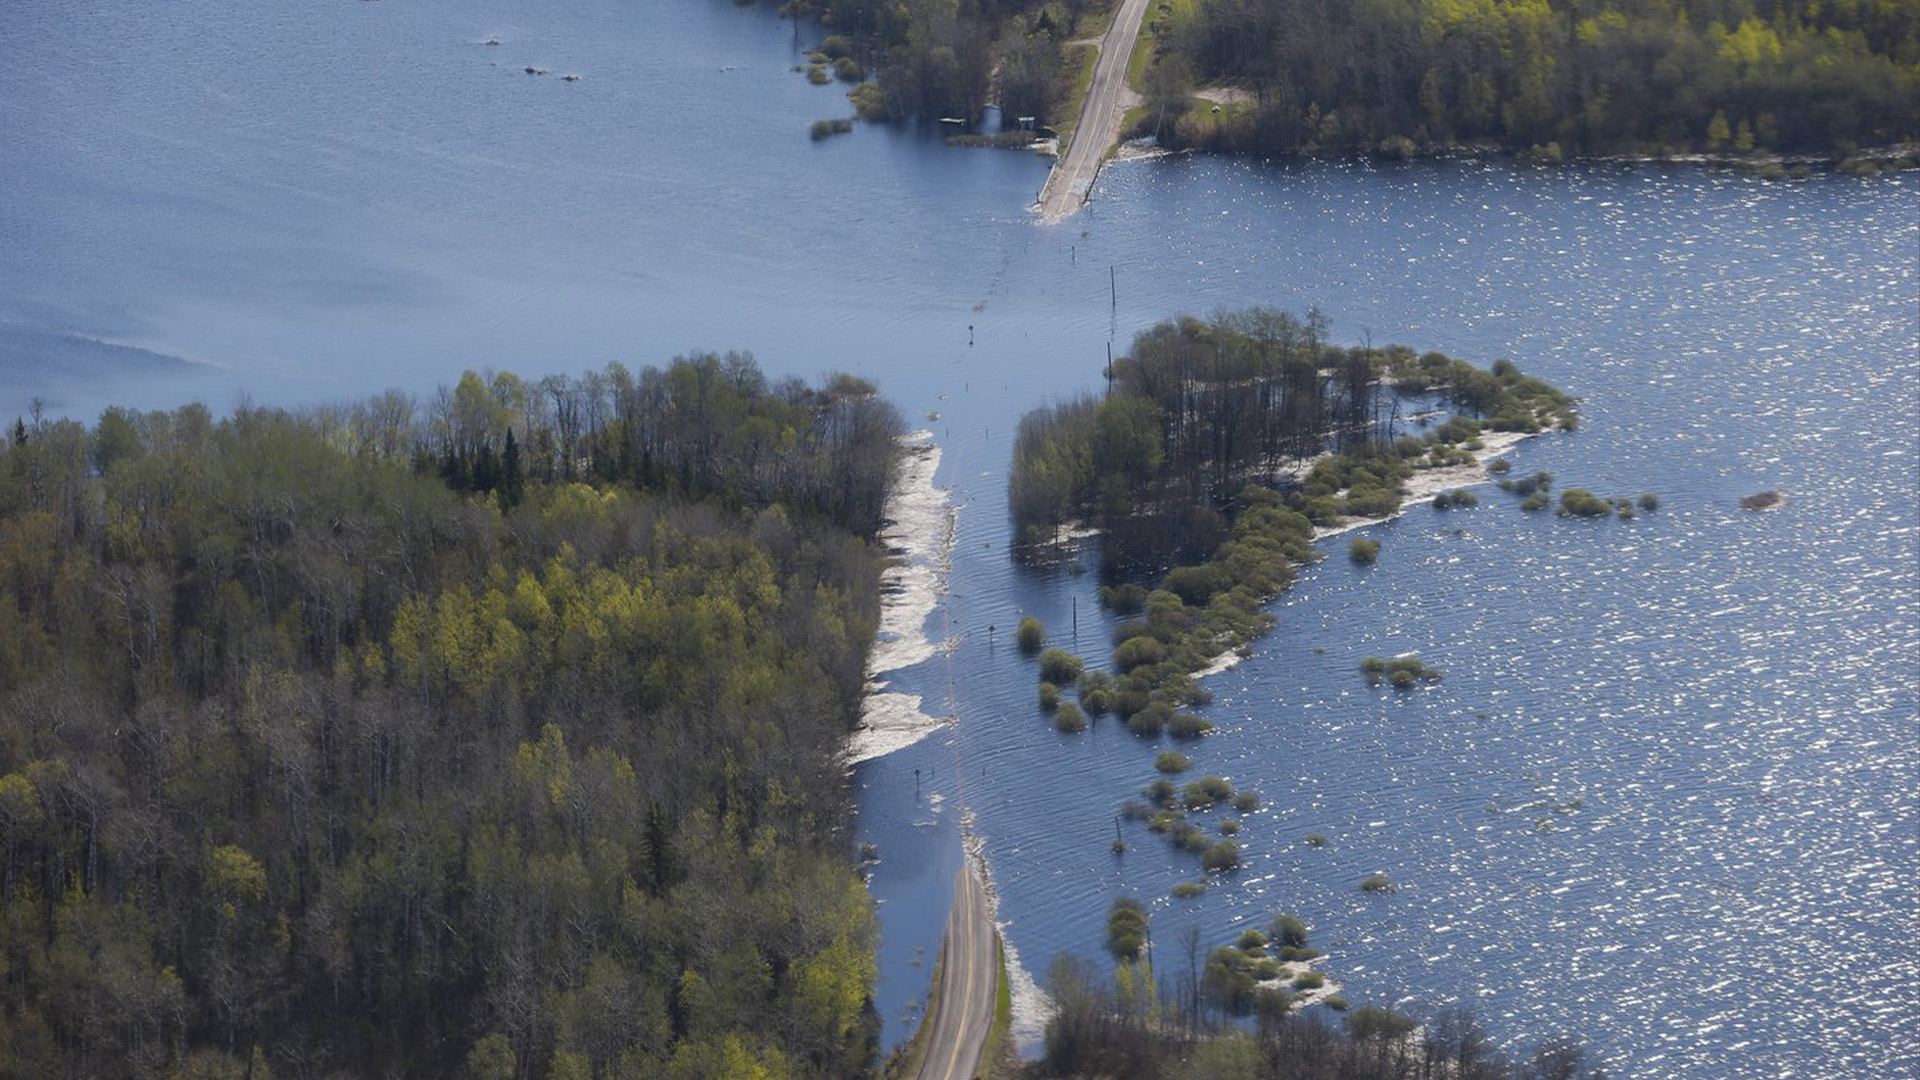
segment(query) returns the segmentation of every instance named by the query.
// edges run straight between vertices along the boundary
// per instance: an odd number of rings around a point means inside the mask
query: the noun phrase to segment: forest
[[[977,121],[987,103],[999,104],[1007,117],[1033,116],[1042,127],[1061,121],[1072,76],[1065,43],[1078,36],[1082,17],[1106,6],[1098,0],[908,0],[891,4],[869,0],[788,0],[781,12],[797,18],[814,18],[829,32],[821,53],[832,58],[851,57],[874,80],[856,87],[850,95],[863,118],[933,122],[945,116]]]
[[[295,413],[243,405],[219,420],[201,405],[148,414],[109,408],[94,425],[36,415],[13,424],[0,451],[0,1076],[26,1078],[470,1077],[474,1080],[798,1080],[863,1074],[876,1059],[874,912],[851,856],[842,745],[857,714],[884,553],[873,544],[902,425],[894,410],[856,378],[770,382],[749,357],[729,354],[538,381],[470,372],[424,403],[401,394]]]
[[[1544,157],[1764,151],[1837,157],[1920,138],[1920,7],[1902,0],[1364,0],[1182,0],[1161,4],[1155,21],[1156,62],[1143,79],[1149,105],[1141,125],[1167,145],[1266,154],[1377,154],[1405,157],[1482,143]],[[1196,83],[1238,88],[1245,99],[1216,107],[1190,98]]]

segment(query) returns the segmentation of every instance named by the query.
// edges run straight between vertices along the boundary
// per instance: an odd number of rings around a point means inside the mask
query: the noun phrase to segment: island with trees
[[[1163,322],[1138,336],[1129,354],[1114,361],[1107,392],[1044,406],[1023,417],[1016,438],[1008,501],[1021,557],[1053,557],[1072,526],[1083,524],[1099,532],[1108,608],[1125,617],[1114,633],[1111,680],[1094,684],[1106,705],[1140,735],[1195,736],[1210,727],[1187,707],[1208,700],[1194,676],[1271,628],[1262,604],[1291,582],[1298,567],[1317,558],[1311,541],[1356,519],[1376,520],[1399,512],[1408,496],[1408,482],[1425,474],[1451,476],[1489,450],[1487,441],[1576,426],[1575,401],[1503,360],[1484,370],[1435,352],[1331,344],[1324,317],[1258,309]],[[1401,403],[1409,399],[1444,405],[1453,413],[1423,438],[1405,434]]]
[[[335,408],[105,412],[94,425],[40,416],[14,424],[0,451],[0,1076],[226,1078],[390,1076],[560,1080],[848,1077],[869,1073],[877,1058],[875,918],[846,834],[851,803],[840,755],[857,714],[879,606],[878,526],[902,422],[863,381],[769,381],[748,357],[731,354],[532,382],[471,373],[424,405],[398,393]]]

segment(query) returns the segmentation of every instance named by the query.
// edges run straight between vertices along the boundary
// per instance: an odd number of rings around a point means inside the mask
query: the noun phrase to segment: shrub
[[[1130,960],[1137,959],[1145,942],[1148,925],[1147,914],[1139,902],[1131,898],[1123,897],[1114,900],[1110,908],[1107,929],[1107,946],[1111,954],[1118,960]]]
[[[1201,896],[1207,891],[1207,883],[1203,881],[1185,882],[1176,884],[1171,891],[1174,898],[1189,899]]]
[[[1307,945],[1309,930],[1302,920],[1288,913],[1280,913],[1275,916],[1269,925],[1270,938],[1283,946],[1297,948]]]
[[[830,58],[837,59],[850,56],[853,50],[852,44],[849,38],[843,35],[836,34],[826,37],[819,45],[816,51]]]
[[[1164,807],[1172,805],[1178,792],[1174,784],[1169,780],[1162,778],[1154,780],[1143,789],[1142,794],[1156,805]]]
[[[1297,990],[1313,990],[1323,988],[1326,981],[1325,976],[1322,972],[1315,970],[1307,970],[1296,976],[1292,983],[1293,988]]]
[[[1372,893],[1392,893],[1398,890],[1386,874],[1377,872],[1367,876],[1360,884],[1360,889],[1365,892]]]
[[[1109,713],[1113,707],[1113,696],[1111,691],[1104,689],[1097,689],[1089,691],[1083,688],[1081,695],[1081,703],[1087,713],[1093,716],[1100,716]]]
[[[1162,835],[1186,827],[1184,811],[1173,809],[1166,809],[1154,814],[1148,821],[1148,830]]]
[[[1282,946],[1275,952],[1278,959],[1284,962],[1301,962],[1316,959],[1323,955],[1320,950],[1311,947],[1301,946]]]
[[[1323,1002],[1327,1007],[1336,1011],[1340,1011],[1344,1012],[1350,1008],[1350,1004],[1344,997],[1337,995],[1326,997]]]
[[[1165,750],[1158,753],[1155,760],[1155,766],[1158,771],[1169,774],[1175,774],[1186,771],[1192,763],[1185,755],[1173,750]]]
[[[1650,512],[1658,509],[1660,502],[1659,498],[1653,493],[1647,492],[1640,495],[1637,500],[1640,510]]]
[[[1248,790],[1241,792],[1234,796],[1232,803],[1234,809],[1242,814],[1256,811],[1260,805],[1260,797],[1257,792]]]
[[[807,74],[809,82],[816,85],[823,85],[833,82],[832,72],[825,63],[814,63],[809,68]]]
[[[1058,648],[1050,648],[1040,654],[1039,661],[1040,676],[1043,680],[1060,685],[1072,685],[1081,677],[1084,666],[1081,658]]]
[[[1118,586],[1109,588],[1103,587],[1100,591],[1100,602],[1118,615],[1127,616],[1137,614],[1143,610],[1147,593],[1139,584],[1125,583]]]
[[[1610,516],[1613,512],[1613,507],[1609,502],[1583,489],[1571,488],[1561,493],[1558,516],[1571,517],[1596,518]]]
[[[1160,641],[1150,636],[1140,635],[1126,640],[1115,651],[1113,657],[1115,666],[1123,673],[1145,665],[1161,663],[1165,658],[1166,648]]]
[[[1221,822],[1219,826],[1219,832],[1224,836],[1230,836],[1237,835],[1240,825],[1238,821],[1229,819]]]
[[[1189,739],[1198,738],[1212,731],[1214,726],[1208,721],[1192,712],[1180,711],[1173,715],[1168,724],[1169,733],[1176,739]]]
[[[1233,841],[1224,839],[1206,849],[1203,859],[1203,864],[1208,871],[1225,871],[1235,869],[1240,863],[1239,846]]]
[[[1268,941],[1267,936],[1256,929],[1249,929],[1242,932],[1236,940],[1235,946],[1250,956],[1256,956],[1261,954]]]
[[[1503,458],[1490,462],[1488,466],[1488,471],[1495,475],[1506,475],[1511,469],[1511,462]]]
[[[1063,732],[1083,732],[1088,726],[1086,717],[1078,707],[1070,703],[1060,703],[1054,713],[1055,728]]]
[[[1536,492],[1525,499],[1520,505],[1523,511],[1533,512],[1545,509],[1549,502],[1548,496],[1542,492]]]
[[[1043,682],[1039,685],[1038,698],[1039,706],[1044,711],[1053,712],[1060,704],[1061,700],[1058,688],[1049,682]]]
[[[810,130],[810,137],[816,141],[822,140],[837,134],[849,133],[852,129],[852,121],[842,118],[817,120],[812,123]]]
[[[1044,626],[1033,616],[1028,615],[1021,618],[1016,631],[1016,643],[1023,652],[1030,654],[1038,653],[1045,638]]]
[[[1185,824],[1174,831],[1175,844],[1183,850],[1194,853],[1201,853],[1207,851],[1212,841],[1201,829],[1190,824]]]
[[[1373,657],[1364,659],[1360,666],[1369,686],[1379,686],[1384,680],[1398,689],[1409,689],[1421,681],[1436,682],[1442,678],[1444,672],[1425,664],[1416,657],[1407,656],[1388,659]]]
[[[858,85],[848,93],[848,98],[853,105],[858,116],[863,119],[872,120],[883,120],[888,118],[889,112],[886,95],[877,82],[869,82]]]
[[[1417,1026],[1415,1021],[1385,1009],[1369,1006],[1362,1006],[1353,1010],[1347,1018],[1346,1023],[1350,1036],[1357,1042],[1379,1041],[1385,1043],[1403,1038]]]
[[[1230,784],[1226,779],[1216,776],[1206,776],[1185,786],[1182,795],[1185,806],[1191,810],[1204,810],[1232,798],[1233,792]]]
[[[1448,491],[1442,491],[1434,496],[1432,504],[1435,509],[1443,510],[1476,506],[1478,502],[1477,498],[1472,492],[1462,489],[1455,489]]]
[[[1171,707],[1162,702],[1153,702],[1128,717],[1127,722],[1129,731],[1137,736],[1149,737],[1161,734],[1172,714]]]
[[[1352,542],[1349,549],[1349,555],[1352,562],[1358,565],[1372,565],[1376,562],[1381,546],[1378,541],[1362,538],[1355,538]]]
[[[834,62],[833,67],[835,76],[843,81],[857,83],[865,80],[866,74],[864,67],[851,57],[842,57]]]

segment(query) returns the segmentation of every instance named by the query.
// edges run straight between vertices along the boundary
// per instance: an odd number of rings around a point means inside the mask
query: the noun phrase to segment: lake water
[[[870,129],[814,144],[808,123],[848,111],[839,88],[804,83],[792,26],[728,0],[332,4],[270,9],[230,0],[152,6],[37,0],[0,8],[0,416],[43,398],[56,411],[353,398],[390,385],[423,393],[472,366],[541,374],[745,347],[776,372],[858,371],[934,432],[960,520],[949,597],[930,629],[958,647],[893,679],[959,724],[858,770],[862,838],[877,844],[886,1041],[905,1036],[929,977],[969,806],[1023,967],[1039,975],[1059,953],[1098,954],[1107,902],[1123,893],[1148,900],[1162,942],[1197,924],[1211,946],[1285,908],[1307,919],[1347,997],[1420,1010],[1469,1001],[1510,1046],[1567,1031],[1628,1077],[1891,1077],[1920,1075],[1920,922],[1912,885],[1920,866],[1920,533],[1915,416],[1920,344],[1920,187],[1911,176],[1773,184],[1688,168],[1601,166],[1545,170],[1503,164],[1287,165],[1177,158],[1111,166],[1092,212],[1047,229],[1025,216],[1047,163],[1026,153],[952,150],[917,132]],[[1659,493],[1662,509],[1629,522],[1578,523],[1524,514],[1492,488],[1470,512],[1418,511],[1369,533],[1385,545],[1369,571],[1331,557],[1274,605],[1281,624],[1242,666],[1210,680],[1217,734],[1188,749],[1197,766],[1266,795],[1240,834],[1247,864],[1196,901],[1168,898],[1199,866],[1134,825],[1123,858],[1108,852],[1116,807],[1151,778],[1153,749],[1109,722],[1058,736],[1033,705],[1034,672],[1004,641],[1023,610],[1094,658],[1106,651],[1093,576],[1018,569],[1006,560],[1005,473],[1013,423],[1034,403],[1095,386],[1108,349],[1165,315],[1249,304],[1323,308],[1341,340],[1401,341],[1487,363],[1503,356],[1584,398],[1582,430],[1525,443],[1515,463],[1606,494]],[[1403,695],[1365,687],[1357,660],[1408,650],[1446,670],[1439,686]],[[1775,487],[1792,499],[1783,512],[1740,513],[1738,497]],[[1390,898],[1356,890],[1376,870],[1400,883]]]

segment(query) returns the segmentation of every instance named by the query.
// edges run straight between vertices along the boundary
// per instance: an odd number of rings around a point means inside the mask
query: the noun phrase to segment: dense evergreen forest
[[[850,58],[859,66],[848,70],[872,74],[875,80],[856,87],[851,96],[861,115],[871,119],[978,118],[987,102],[999,104],[1007,117],[1034,116],[1043,126],[1061,121],[1075,62],[1084,62],[1090,52],[1074,61],[1063,46],[1076,35],[1084,14],[1107,6],[1106,0],[907,0],[891,4],[870,0],[791,0],[781,9],[792,16],[816,18],[830,35],[822,45],[823,54],[833,59]]]
[[[400,394],[297,414],[244,406],[222,420],[198,406],[145,415],[110,408],[95,425],[37,417],[14,424],[0,453],[0,1073],[17,1078],[471,1077],[475,1080],[822,1078],[862,1074],[875,1059],[874,915],[841,830],[850,808],[839,753],[856,712],[878,608],[878,524],[901,423],[858,379],[770,384],[747,356],[702,356],[634,374],[622,368],[536,383],[470,374],[423,406]]]
[[[1400,157],[1475,141],[1555,156],[1763,150],[1829,155],[1920,138],[1920,7],[1904,0],[1275,0],[1181,0],[1162,4],[1156,21],[1158,60],[1147,76],[1148,126],[1167,144],[1260,153],[1385,153]],[[1245,103],[1188,109],[1195,82],[1226,83],[1251,95]]]

